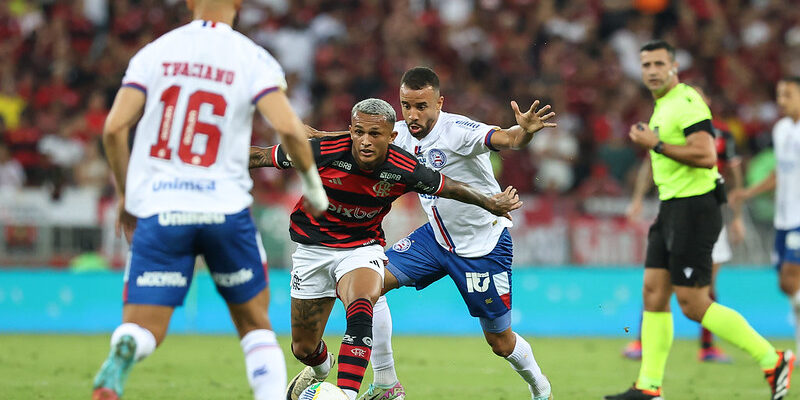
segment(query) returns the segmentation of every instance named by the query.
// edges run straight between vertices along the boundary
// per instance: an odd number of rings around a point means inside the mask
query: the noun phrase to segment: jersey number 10
[[[211,104],[213,115],[223,117],[226,111],[227,102],[221,95],[201,90],[197,90],[190,95],[182,129],[180,133],[178,152],[178,157],[185,163],[197,166],[208,167],[216,161],[222,131],[215,125],[198,121],[199,110],[202,104]],[[181,90],[181,86],[173,85],[163,92],[160,100],[164,104],[164,108],[159,126],[157,142],[150,148],[150,156],[167,160],[171,159],[171,150],[168,146],[175,109]],[[193,153],[192,148],[197,133],[206,135],[207,139],[204,153]]]

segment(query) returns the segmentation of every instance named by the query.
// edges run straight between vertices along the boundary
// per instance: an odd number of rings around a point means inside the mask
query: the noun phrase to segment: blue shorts
[[[128,263],[126,267],[123,300],[126,304],[144,304],[174,306],[182,305],[192,279],[197,255],[203,255],[218,291],[228,303],[240,304],[246,302],[267,287],[267,273],[266,254],[248,208],[235,214],[189,213],[169,212],[138,220],[132,241]]]
[[[775,243],[776,268],[780,270],[783,263],[787,262],[800,265],[800,227],[788,230],[776,230]]]
[[[437,242],[430,224],[425,224],[387,250],[386,254],[390,260],[386,268],[397,278],[401,286],[415,286],[419,291],[448,274],[454,281],[472,316],[480,318],[485,331],[499,333],[510,327],[511,287],[513,248],[511,237],[507,230],[502,233],[495,248],[487,255],[475,258],[461,257],[442,248]]]

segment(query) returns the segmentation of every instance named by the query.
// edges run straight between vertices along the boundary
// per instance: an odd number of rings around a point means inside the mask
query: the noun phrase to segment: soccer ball
[[[299,396],[298,400],[349,400],[348,396],[338,387],[328,382],[319,382],[321,383],[316,383],[305,389]]]

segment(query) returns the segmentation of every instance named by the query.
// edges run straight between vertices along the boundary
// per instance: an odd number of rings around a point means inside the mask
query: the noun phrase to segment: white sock
[[[509,362],[514,370],[529,384],[529,388],[534,397],[537,397],[549,395],[551,391],[550,383],[542,373],[534,357],[530,344],[515,332],[516,342],[515,347],[511,355],[506,358]]]
[[[248,380],[256,400],[271,400],[284,398],[287,381],[286,368],[283,353],[277,342],[275,332],[264,329],[259,329],[248,332],[240,342],[244,353]]]
[[[118,326],[112,334],[110,343],[111,347],[114,347],[124,335],[130,335],[136,344],[136,348],[134,358],[136,362],[140,361],[152,353],[156,347],[156,340],[153,334],[148,330],[134,323],[123,323],[122,325]]]
[[[800,290],[790,297],[790,301],[792,308],[793,312],[795,321],[795,332],[796,346],[798,353],[796,354],[800,354]]]
[[[354,391],[349,389],[343,389],[344,393],[347,395],[349,400],[355,400],[357,396],[357,392]]]
[[[327,378],[330,372],[331,368],[331,354],[326,351],[326,358],[324,362],[316,366],[312,366],[312,370],[313,370],[316,378],[319,379],[323,379],[323,380]]]
[[[398,380],[395,369],[391,342],[392,328],[392,322],[390,310],[387,302],[385,296],[380,296],[378,300],[373,307],[373,331],[372,351],[370,359],[374,374],[373,379],[373,383],[384,387],[395,384]]]

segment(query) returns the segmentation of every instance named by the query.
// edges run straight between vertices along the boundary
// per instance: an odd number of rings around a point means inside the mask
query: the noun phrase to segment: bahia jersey
[[[467,184],[486,194],[494,194],[502,192],[494,177],[489,154],[490,150],[497,151],[491,147],[490,138],[498,128],[474,121],[464,116],[441,112],[437,121],[430,132],[422,140],[418,140],[411,135],[405,121],[399,121],[394,125],[398,135],[393,144],[413,153],[421,163],[453,179]],[[495,247],[504,229],[512,225],[511,221],[505,218],[496,216],[477,206],[439,197],[434,195],[420,194],[420,201],[428,217],[438,243],[447,250],[463,257],[479,257],[490,253]]]
[[[146,101],[143,115],[137,126],[127,174],[126,195],[126,210],[141,218],[168,211],[236,213],[253,203],[249,192],[253,184],[247,168],[254,106],[262,96],[272,91],[287,88],[283,71],[271,54],[224,23],[196,20],[164,35],[142,49],[131,59],[122,82],[123,86],[135,88],[145,93]]]
[[[420,163],[410,154],[396,146],[390,144],[385,162],[373,171],[361,170],[354,159],[352,152],[353,143],[349,135],[343,135],[311,140],[312,151],[329,201],[329,208],[322,216],[315,218],[304,208],[302,197],[298,202],[291,216],[290,236],[293,241],[303,244],[313,244],[337,248],[350,248],[376,244],[385,245],[384,233],[381,226],[382,220],[390,210],[392,202],[403,194],[412,191],[436,196],[442,189],[445,177]],[[280,146],[275,146],[272,151],[273,164],[280,169],[293,166]]]
[[[784,117],[776,123],[773,129],[773,143],[776,160],[776,191],[775,195],[776,205],[774,224],[776,229],[789,230],[800,227],[800,122],[794,121],[789,117]]]

